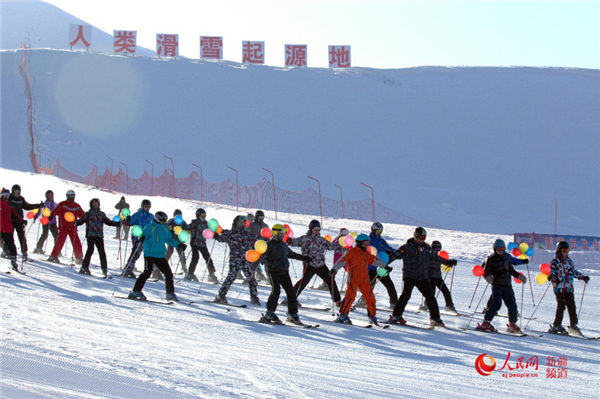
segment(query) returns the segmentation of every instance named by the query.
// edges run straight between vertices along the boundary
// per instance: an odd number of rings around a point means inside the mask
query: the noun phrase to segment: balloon
[[[37,214],[39,210],[39,209],[40,208],[36,208],[31,211],[35,214]]]
[[[265,238],[269,239],[272,238],[272,231],[267,227],[263,227],[265,228],[261,229],[260,235]]]
[[[535,279],[537,284],[541,285],[545,284],[548,280],[548,275],[547,275],[543,273],[538,273],[540,274],[537,274]]]
[[[263,254],[265,253],[267,249],[267,245],[266,241],[262,240],[257,240],[254,244],[254,246],[255,250],[261,254]]]
[[[207,223],[209,229],[214,232],[217,232],[217,228],[219,227],[219,224],[217,220],[213,218],[208,221],[208,225]]]
[[[66,212],[64,215],[64,217],[67,222],[71,222],[75,221],[75,217],[73,213],[71,212]]]
[[[345,246],[352,246],[354,242],[354,237],[353,239],[352,235],[346,235],[345,237],[344,235],[344,240]]]
[[[219,225],[218,225],[216,233],[219,234],[221,234],[223,230],[221,226]]]
[[[131,229],[131,235],[134,237],[138,237],[142,235],[143,231],[143,229],[138,225],[134,225]]]
[[[529,245],[526,243],[524,242],[519,245],[519,248],[523,254],[524,253],[527,252],[528,248],[529,250]]]
[[[512,251],[512,254],[516,257],[520,256],[522,253],[522,251],[518,248],[515,247]]]
[[[534,249],[530,247],[526,252],[526,254],[529,258],[530,257],[534,255]]]
[[[484,275],[484,271],[483,267],[479,265],[475,265],[472,270],[473,275],[477,277],[480,277]]]
[[[49,218],[45,216],[44,216],[40,219],[40,223],[43,225],[45,225],[49,223]]]
[[[251,222],[250,221],[248,218],[246,221],[245,227],[246,225],[246,228],[250,227]]]
[[[121,220],[121,218],[117,215],[115,216],[114,216],[112,220],[115,222],[120,222]]]
[[[125,208],[121,210],[121,216],[126,217],[130,216],[131,214],[130,210],[127,208]]]
[[[347,236],[341,236],[338,240],[338,241],[340,245],[340,246],[345,247],[346,247],[345,241],[345,237]]]
[[[441,267],[442,271],[446,273],[449,273],[447,272],[451,271],[452,267],[448,266],[449,265],[442,264]]]
[[[369,246],[369,250],[373,256],[377,256],[377,249],[375,247],[371,246]]]
[[[293,238],[294,237],[294,233],[292,229],[291,231],[291,227],[289,231],[287,234],[289,238]]]
[[[202,235],[205,239],[212,239],[214,236],[214,232],[208,228],[203,230]]]
[[[34,214],[32,211],[28,211],[30,212],[27,212],[26,217],[29,219],[33,219],[35,215]]]
[[[175,226],[173,230],[176,235],[179,235],[183,229],[182,228],[181,226]]]
[[[378,258],[382,261],[387,264],[389,263],[389,258],[388,254],[384,251],[383,251],[378,254]]]
[[[177,235],[180,242],[185,243],[188,241],[189,241],[190,236],[189,232],[185,230],[181,230]],[[177,227],[179,227],[178,225]]]
[[[443,259],[448,260],[449,258],[449,256],[447,252],[442,250],[443,251],[439,251],[438,256],[442,257]]]
[[[522,281],[513,276],[513,280],[514,280],[516,284],[521,284],[522,282]],[[522,276],[524,275],[522,273],[518,273]]]
[[[332,237],[329,235],[325,235],[324,237],[328,242],[332,242]]]
[[[539,268],[540,272],[546,275],[549,275],[551,272],[551,268],[548,264],[544,263],[542,264],[541,264]]]
[[[254,250],[248,250],[245,256],[247,260],[248,261],[252,263],[257,261],[260,257],[261,254],[258,251]]]
[[[350,235],[351,236],[354,238],[356,238],[357,234],[356,232],[351,232]]]
[[[508,245],[508,250],[511,251],[518,246],[513,242],[510,242]]]
[[[526,256],[523,252],[522,254],[518,256],[518,259],[527,259],[527,254]]]
[[[48,208],[46,207],[42,209],[42,215],[48,217],[50,216],[51,212],[52,211]]]
[[[387,269],[380,267],[377,268],[377,273],[380,277],[384,277],[388,275],[389,273]]]
[[[175,224],[180,225],[183,223],[183,219],[181,215],[176,215],[174,218],[174,220]]]

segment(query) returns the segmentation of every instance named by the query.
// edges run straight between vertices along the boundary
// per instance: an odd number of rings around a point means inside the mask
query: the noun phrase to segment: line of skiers
[[[458,261],[440,257],[441,243],[435,240],[431,245],[426,243],[427,234],[425,228],[417,227],[412,237],[395,251],[382,236],[383,225],[377,221],[372,224],[370,235],[358,234],[353,248],[344,248],[338,240],[349,232],[344,228],[330,241],[321,236],[321,224],[316,220],[311,221],[305,234],[296,238],[287,237],[284,227],[278,223],[273,226],[266,250],[257,261],[250,263],[245,256],[268,226],[264,221],[264,213],[258,210],[252,219],[238,214],[233,220],[231,229],[214,234],[214,239],[229,246],[229,272],[215,298],[214,303],[227,303],[226,295],[231,285],[240,272],[244,272],[252,304],[260,304],[255,276],[264,263],[271,291],[263,321],[281,323],[275,312],[281,289],[285,290],[289,321],[299,323],[297,298],[315,274],[327,285],[333,304],[339,308],[338,323],[351,323],[348,315],[353,305],[357,290],[361,291],[370,322],[377,323],[373,286],[380,280],[386,288],[393,311],[388,323],[405,325],[402,315],[415,287],[423,294],[432,326],[443,326],[434,288],[439,288],[444,296],[447,310],[455,310],[451,295],[441,276],[441,264],[454,268]],[[150,213],[151,201],[144,198],[138,211],[118,222],[109,219],[100,209],[100,202],[96,197],[90,201],[90,209],[85,213],[75,199],[75,191],[67,190],[65,201],[55,204],[52,190],[47,190],[45,201],[30,205],[20,194],[20,185],[13,185],[11,192],[3,188],[0,194],[0,219],[3,254],[10,259],[12,268],[17,269],[17,254],[13,235],[16,230],[21,247],[23,261],[27,259],[24,211],[38,209],[34,222],[45,208],[51,211],[34,253],[44,253],[43,246],[50,230],[56,240],[48,261],[60,263],[58,257],[66,239],[70,237],[76,262],[81,264],[80,274],[90,274],[89,265],[95,246],[98,250],[103,277],[109,276],[103,238],[103,224],[125,230],[134,225],[142,227],[142,235],[132,237],[132,249],[121,276],[135,278],[133,271],[138,258],[144,253],[144,272],[138,277],[129,297],[133,299],[146,299],[141,289],[156,267],[164,275],[167,300],[177,300],[174,290],[173,275],[167,259],[176,249],[187,281],[198,281],[195,272],[200,253],[207,264],[208,281],[218,284],[213,263],[202,232],[208,227],[205,210],[199,207],[195,214],[196,218],[189,225],[181,219],[182,211],[176,209],[170,221],[164,212]],[[503,240],[499,239],[493,243],[493,252],[484,263],[484,278],[493,288],[482,323],[476,328],[485,331],[495,331],[491,323],[504,301],[509,313],[508,332],[520,332],[516,324],[518,311],[510,276],[526,283],[525,276],[517,272],[513,266],[528,263],[528,259],[517,259],[508,254]],[[573,292],[573,278],[589,282],[589,277],[577,271],[569,254],[569,244],[561,240],[552,261],[549,279],[553,284],[557,305],[555,319],[549,332],[560,334],[568,333],[561,325],[565,307],[570,315],[569,332],[580,334]],[[187,245],[178,241],[174,231],[176,224],[191,232],[192,259],[188,270],[184,254]],[[399,259],[403,261],[403,289],[399,298],[389,275],[393,269],[391,263]],[[303,261],[302,277],[292,286],[289,273],[289,257]],[[346,298],[341,299],[334,275],[342,268],[347,272]],[[84,258],[76,228],[86,223],[87,250]],[[325,263],[325,252],[334,251],[334,265],[330,270]],[[374,246],[379,254],[386,253],[388,263],[371,253],[370,246]],[[120,211],[128,205],[122,196],[115,208]],[[288,246],[301,247],[301,254],[295,253]],[[74,218],[68,221],[65,215],[70,212]]]

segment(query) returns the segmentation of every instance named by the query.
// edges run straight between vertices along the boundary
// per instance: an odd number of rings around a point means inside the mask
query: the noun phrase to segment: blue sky
[[[511,1],[482,0],[472,1],[439,0],[399,1],[283,1],[227,0],[197,1],[175,0],[166,1],[76,0],[50,0],[48,2],[110,33],[115,29],[138,30],[138,45],[154,49],[155,33],[178,33],[180,37],[180,55],[199,59],[199,35],[224,36],[224,60],[241,61],[241,40],[265,41],[267,65],[283,66],[283,44],[308,44],[308,66],[313,67],[327,67],[327,45],[352,45],[352,66],[383,68],[398,68],[427,65],[504,66],[551,66],[600,68],[600,1]]]

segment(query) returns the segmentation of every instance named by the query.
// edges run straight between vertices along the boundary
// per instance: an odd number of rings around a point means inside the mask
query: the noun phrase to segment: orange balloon
[[[261,255],[258,251],[254,250],[248,250],[245,256],[248,261],[252,263],[252,262],[256,262],[260,257]]]
[[[216,232],[217,234],[221,234],[223,230],[221,226],[219,225]]]
[[[327,241],[332,242],[332,237],[329,235],[325,235],[324,237]]]
[[[73,213],[71,212],[66,212],[64,215],[64,217],[67,222],[71,222],[75,221],[75,217]]]

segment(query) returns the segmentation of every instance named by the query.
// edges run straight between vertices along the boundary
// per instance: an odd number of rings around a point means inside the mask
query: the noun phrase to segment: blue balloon
[[[513,251],[511,250],[517,247],[517,246],[514,242],[510,242],[508,245],[508,250],[511,251]]]
[[[534,255],[534,249],[530,247],[526,252],[526,255],[530,257]]]
[[[386,264],[390,263],[389,262],[389,257],[387,253],[383,251],[379,253],[378,253],[377,257]]]
[[[115,222],[120,222],[120,220],[121,220],[119,216],[117,215],[118,216],[114,216],[112,220]]]
[[[181,215],[176,215],[178,216],[175,216],[174,220],[175,224],[180,225],[183,223],[183,219]]]

